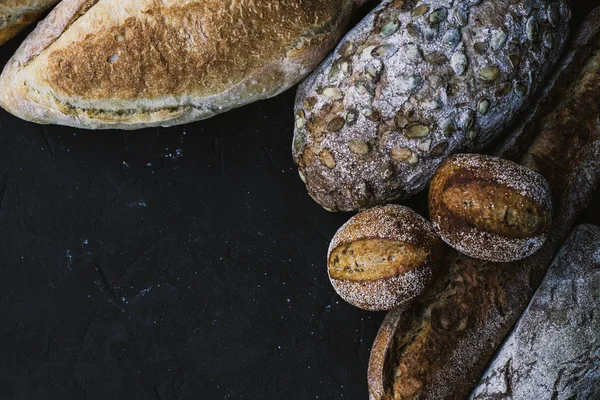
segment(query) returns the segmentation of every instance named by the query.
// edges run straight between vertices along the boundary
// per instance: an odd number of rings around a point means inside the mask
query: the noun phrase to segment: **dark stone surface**
[[[349,215],[326,213],[309,198],[292,162],[291,154],[293,89],[275,99],[260,102],[202,122],[179,127],[131,132],[94,132],[25,123],[0,110],[0,316],[0,399],[367,399],[366,371],[370,348],[384,314],[363,312],[340,301],[327,280],[325,257],[329,239]],[[23,35],[0,49],[0,66],[12,55]],[[600,224],[600,218],[594,205],[580,220]],[[579,18],[598,1],[593,1],[575,10]],[[423,212],[424,195],[410,203]]]

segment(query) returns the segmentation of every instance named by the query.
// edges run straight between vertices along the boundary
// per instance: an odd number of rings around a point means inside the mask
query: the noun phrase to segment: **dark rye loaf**
[[[522,317],[484,375],[481,381],[469,398],[473,400],[518,400],[551,399],[561,400],[574,399],[600,399],[600,310],[600,228],[590,225],[582,225],[573,232],[550,268],[548,273]]]
[[[464,399],[469,395],[483,374],[498,347],[522,314],[581,210],[586,206],[600,178],[600,58],[600,10],[595,10],[575,37],[569,55],[558,71],[565,71],[553,81],[555,87],[544,101],[545,107],[537,107],[527,126],[535,126],[534,134],[527,138],[526,154],[511,153],[511,157],[541,173],[549,182],[554,202],[554,217],[548,239],[540,251],[529,258],[517,262],[498,264],[475,260],[453,251],[446,255],[447,274],[435,284],[423,298],[412,306],[389,312],[374,344],[369,367],[369,387],[371,399]],[[519,136],[529,136],[529,130],[521,125],[512,135],[512,143],[520,143]],[[513,147],[507,145],[499,154],[509,154]]]
[[[531,100],[559,57],[566,41],[571,13],[569,4],[562,0],[451,1],[447,0],[385,0],[348,34],[333,53],[299,88],[295,107],[296,119],[293,154],[309,193],[323,207],[332,211],[349,211],[408,197],[425,188],[436,168],[449,154],[479,150],[507,129],[516,116]]]

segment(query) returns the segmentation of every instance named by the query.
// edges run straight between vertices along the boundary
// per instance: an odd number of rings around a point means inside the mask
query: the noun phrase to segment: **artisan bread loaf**
[[[551,266],[548,273],[525,312],[493,361],[469,399],[476,400],[504,399],[508,400],[549,399],[563,400],[572,399],[600,399],[600,391],[600,310],[600,228],[590,225],[582,225],[574,231]]]
[[[0,3],[0,46],[19,33],[24,28],[37,20],[41,14],[60,0],[2,0]]]
[[[437,167],[447,155],[461,151],[478,151],[506,129],[532,98],[561,53],[567,37],[570,8],[565,0],[454,1],[442,0],[385,0],[347,35],[332,54],[299,88],[295,107],[296,123],[292,154],[310,194],[319,204],[331,211],[348,211],[411,196],[425,187]]]
[[[398,205],[387,205],[366,210],[354,216],[338,230],[331,242],[328,253],[328,272],[332,285],[341,297],[354,306],[371,311],[389,310],[410,301],[423,292],[433,276],[440,257],[443,244],[434,232],[430,223],[411,209]]]
[[[295,84],[313,69],[339,40],[357,6],[366,0],[284,0],[276,1],[232,0],[168,0],[162,1],[140,0],[64,0],[37,28],[8,63],[0,78],[0,104],[8,111],[21,118],[38,123],[52,123],[92,129],[112,128],[129,129],[180,124],[205,118],[248,103],[276,95]]]
[[[471,257],[496,262],[506,262],[515,261],[530,256],[543,245],[550,227],[552,212],[552,200],[548,182],[539,174],[527,168],[510,161],[490,156],[478,154],[457,154],[446,159],[438,169],[431,181],[429,193],[429,205],[430,217],[434,228],[445,242],[462,253]]]
[[[560,66],[559,70],[569,72],[555,81],[555,89],[543,108],[536,108],[535,118],[536,134],[526,152],[519,157],[519,162],[535,169],[548,180],[553,196],[554,215],[548,238],[540,250],[529,258],[509,263],[492,263],[471,258],[452,251],[442,260],[441,269],[449,271],[413,304],[389,312],[373,346],[369,368],[369,390],[372,399],[457,399],[466,398],[480,379],[500,344],[520,317],[581,210],[587,205],[600,178],[600,126],[597,122],[600,114],[600,54],[596,51],[600,44],[600,9],[590,17],[575,40],[577,52],[567,59],[569,66]],[[521,128],[515,135],[526,134]],[[500,156],[511,149],[505,147]]]

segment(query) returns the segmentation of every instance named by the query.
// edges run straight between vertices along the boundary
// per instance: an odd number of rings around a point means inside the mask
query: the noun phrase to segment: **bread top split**
[[[168,126],[206,118],[235,107],[275,95],[295,84],[319,63],[342,34],[356,5],[363,1],[351,0],[118,0],[64,0],[28,38],[9,62],[0,78],[0,105],[20,118],[40,123],[52,123],[87,128],[113,128],[132,129],[153,126]]]
[[[0,0],[0,45],[11,39],[27,26],[34,22],[42,13],[60,0]]]

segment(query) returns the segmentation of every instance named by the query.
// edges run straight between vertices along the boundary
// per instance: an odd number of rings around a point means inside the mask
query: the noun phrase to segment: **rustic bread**
[[[447,155],[461,151],[479,150],[506,129],[531,99],[561,53],[567,37],[570,8],[565,0],[456,1],[440,0],[385,0],[345,37],[333,53],[299,88],[295,107],[296,125],[292,153],[310,194],[321,206],[332,211],[348,211],[411,196],[425,187],[437,167]]]
[[[378,311],[389,310],[406,303],[422,293],[433,276],[440,257],[443,244],[434,231],[430,223],[411,209],[398,205],[388,205],[367,210],[354,216],[338,230],[331,242],[328,253],[328,272],[332,285],[341,297],[352,305],[370,311]]]
[[[0,3],[0,46],[19,33],[23,29],[38,19],[42,13],[58,2],[60,0],[2,0]]]
[[[492,263],[473,259],[452,250],[442,262],[449,272],[440,279],[418,300],[409,307],[401,307],[388,313],[372,349],[369,371],[369,391],[372,399],[455,399],[466,398],[481,377],[499,345],[521,315],[578,215],[588,202],[600,178],[600,125],[597,120],[600,113],[600,53],[595,52],[600,45],[600,9],[593,13],[575,40],[578,50],[567,62],[579,68],[561,66],[561,70],[570,72],[556,80],[556,86],[544,108],[536,108],[537,135],[519,162],[535,169],[548,180],[553,196],[554,215],[548,239],[541,249],[529,258],[509,263]]]
[[[34,122],[59,124],[92,129],[114,128],[127,129],[180,124],[205,118],[254,101],[274,96],[295,84],[313,69],[339,40],[353,13],[364,0],[282,0],[277,2],[245,0],[186,0],[182,1],[118,0],[64,0],[38,27],[10,60],[0,78],[0,105],[18,117]]]
[[[490,156],[478,154],[459,154],[447,158],[437,170],[430,184],[429,197],[429,206],[430,218],[436,231],[446,243],[460,252],[474,258],[496,262],[511,262],[528,257],[540,248],[546,239],[552,216],[552,200],[548,182],[539,174],[514,162]]]
[[[574,231],[556,259],[525,312],[495,358],[470,398],[474,400],[504,399],[508,400],[561,399],[600,399],[600,342],[598,338],[600,328],[600,228],[590,225],[582,225]]]

